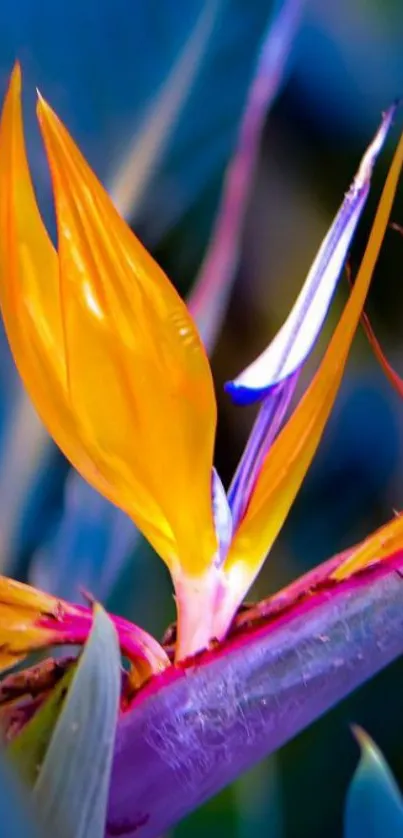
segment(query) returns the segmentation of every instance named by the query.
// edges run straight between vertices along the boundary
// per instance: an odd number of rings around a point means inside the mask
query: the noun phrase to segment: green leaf
[[[121,685],[120,658],[119,646],[115,628],[104,610],[96,605],[94,623],[90,636],[84,649],[63,708],[57,723],[33,793],[46,834],[60,838],[100,838],[104,833],[110,778]]]
[[[349,788],[346,800],[344,838],[396,838],[403,835],[403,799],[393,776],[382,754],[375,744],[363,730],[356,727],[354,731],[362,750],[361,758]]]
[[[76,669],[76,665],[72,665],[57,684],[49,697],[22,730],[11,743],[7,750],[7,754],[16,767],[20,776],[31,786],[35,783],[57,721],[64,705],[65,699]]]

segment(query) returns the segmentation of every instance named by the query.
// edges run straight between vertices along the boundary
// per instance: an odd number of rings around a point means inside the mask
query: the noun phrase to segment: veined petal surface
[[[253,402],[263,397],[274,387],[297,370],[305,360],[318,336],[329,307],[351,241],[368,195],[373,166],[385,140],[396,110],[396,104],[388,109],[374,138],[361,161],[357,174],[321,246],[291,313],[267,349],[245,370],[234,381],[227,383],[226,388],[235,402],[242,404]]]
[[[351,344],[360,318],[373,271],[383,239],[394,197],[403,160],[403,136],[395,154],[379,204],[376,216],[367,246],[355,284],[319,369],[304,396],[266,457],[252,494],[250,504],[235,536],[225,566],[229,578],[233,577],[233,598],[236,590],[241,600],[252,583],[263,561],[279,532],[315,453],[338,391]]]

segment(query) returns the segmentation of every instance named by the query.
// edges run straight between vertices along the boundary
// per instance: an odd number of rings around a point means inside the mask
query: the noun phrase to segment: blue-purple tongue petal
[[[238,466],[228,492],[228,501],[232,514],[233,527],[235,531],[245,511],[254,486],[255,481],[260,471],[264,458],[274,441],[282,425],[294,393],[298,378],[298,371],[290,376],[271,391],[270,396],[263,401],[245,449]]]
[[[266,350],[245,370],[234,380],[224,385],[235,403],[246,404],[262,399],[270,390],[299,369],[310,352],[323,324],[354,233],[368,194],[373,166],[385,140],[398,105],[394,104],[388,109],[374,138],[363,157],[355,178],[321,246],[295,304],[288,318]]]

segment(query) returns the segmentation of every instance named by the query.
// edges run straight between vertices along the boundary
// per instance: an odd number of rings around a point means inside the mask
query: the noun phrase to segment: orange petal
[[[56,645],[81,645],[86,641],[92,625],[93,617],[92,608],[77,606],[5,577],[0,576],[0,670],[10,667],[34,651]],[[152,674],[160,672],[169,665],[169,660],[163,649],[147,632],[123,619],[110,615],[118,634],[121,651],[131,662],[131,680],[138,686]]]
[[[153,543],[158,533],[158,547],[172,569],[178,564],[195,573],[210,564],[216,548],[211,506],[211,475],[216,416],[216,408],[211,373],[205,352],[185,305],[162,271],[121,218],[64,127],[48,105],[41,98],[38,104],[38,115],[52,174],[58,227],[60,272],[67,364],[67,378],[70,403],[82,426],[85,438],[91,439],[91,454],[100,472],[116,485],[118,502],[131,516]]]
[[[39,213],[28,168],[24,142],[20,96],[21,90],[21,75],[18,64],[14,69],[2,113],[0,145],[1,187],[1,241],[3,272],[10,272],[10,279],[6,275],[1,284],[2,305],[8,315],[6,324],[10,333],[10,341],[25,348],[31,347],[27,364],[31,359],[34,352],[38,355],[38,364],[43,363],[47,369],[52,368],[52,373],[62,380],[65,376],[64,365],[61,312],[59,294],[57,255],[49,238]]]
[[[43,617],[56,619],[61,605],[57,599],[28,586],[5,577],[0,577],[0,670],[8,668],[24,658],[32,651],[50,646],[55,638],[55,632],[49,628],[41,626],[40,621]],[[72,605],[72,613],[75,611]]]
[[[342,580],[347,578],[352,574],[364,568],[373,562],[378,561],[392,555],[403,548],[403,518],[401,514],[398,515],[367,538],[349,553],[348,558],[331,574],[331,578],[338,580]]]
[[[58,424],[59,430],[57,442],[72,462],[80,464],[82,473],[102,490],[101,477],[94,477],[94,468],[74,433],[74,422],[66,398],[66,371],[61,302],[59,291],[59,275],[58,258],[40,217],[29,172],[24,142],[20,96],[21,90],[21,76],[18,64],[14,70],[2,112],[0,128],[0,304],[5,327],[13,355],[21,376],[35,406],[44,422],[51,431]]]
[[[359,320],[388,220],[394,197],[403,160],[403,136],[394,157],[381,198],[369,240],[355,284],[322,362],[310,386],[266,458],[256,484],[248,509],[236,535],[225,566],[234,587],[242,598],[252,582],[281,528],[315,453],[337,394],[350,348]]]
[[[59,260],[43,227],[34,198],[23,144],[19,69],[15,69],[3,111],[0,138],[0,238],[1,306],[13,354],[34,404],[57,443],[82,475],[106,496],[129,513],[170,566],[197,574],[210,563],[217,547],[211,508],[211,473],[216,415],[214,392],[208,360],[185,306],[158,266],[120,218],[107,195],[55,115],[42,100],[37,107],[52,173],[59,231]]]

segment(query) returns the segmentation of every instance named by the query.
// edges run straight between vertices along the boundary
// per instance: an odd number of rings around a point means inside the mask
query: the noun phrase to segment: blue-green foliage
[[[15,0],[4,5],[0,37],[0,81],[3,91],[13,61],[18,57],[23,65],[26,85],[39,87],[63,118],[101,177],[106,180],[169,72],[205,4],[205,0],[147,0],[120,0],[116,3],[101,3],[97,0],[72,0],[68,3],[55,3],[50,0]],[[176,196],[180,197],[180,213],[187,208],[214,173],[223,167],[231,150],[260,40],[273,5],[272,0],[247,3],[242,0],[218,0],[219,14],[200,75],[163,164],[155,199],[168,187],[176,216],[178,205]],[[42,163],[38,162],[41,191],[45,194],[48,189]],[[35,129],[34,163],[39,152],[39,138]],[[34,116],[27,113],[28,124],[33,134]]]
[[[11,743],[7,755],[10,762],[24,782],[24,792],[17,788],[14,777],[9,778],[9,765],[0,764],[0,833],[8,838],[41,838],[45,835],[60,838],[101,838],[104,834],[110,778],[121,687],[121,672],[119,644],[114,626],[104,610],[97,605],[92,630],[78,662],[69,669],[40,709]],[[6,834],[1,828],[4,823],[9,827]]]
[[[377,747],[367,735],[358,730],[358,736],[362,749],[361,758],[347,794],[345,810],[345,821],[344,838],[397,838],[403,834],[403,799],[392,773],[383,756]]]
[[[104,833],[109,786],[121,685],[120,656],[118,640],[114,626],[105,612],[97,606],[92,630],[72,681],[64,707],[52,735],[46,755],[33,790],[34,801],[40,813],[46,835],[62,838],[100,838]]]
[[[40,771],[55,727],[63,708],[71,682],[77,667],[77,663],[70,666],[51,692],[50,696],[46,699],[33,716],[23,727],[21,731],[12,739],[7,752],[15,768],[28,786],[33,787]]]

